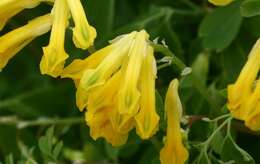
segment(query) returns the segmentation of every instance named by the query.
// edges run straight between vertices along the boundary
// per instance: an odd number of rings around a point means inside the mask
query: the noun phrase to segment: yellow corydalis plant
[[[96,32],[94,28],[90,26],[85,15],[85,13],[80,1],[81,0],[16,0],[1,0],[0,5],[0,29],[1,31],[9,19],[18,13],[25,9],[36,7],[38,5],[42,2],[46,2],[50,4],[54,4],[52,12],[49,16],[51,20],[52,30],[49,45],[43,48],[44,54],[40,64],[41,73],[50,75],[56,77],[60,75],[64,66],[65,61],[68,57],[68,54],[65,52],[64,47],[65,32],[69,22],[68,21],[71,13],[74,23],[75,27],[73,30],[73,40],[75,45],[79,48],[86,49],[93,45],[94,40],[96,37]],[[9,56],[6,61],[7,57],[0,57],[0,63],[3,63],[1,69],[6,65],[8,60],[12,57],[17,53],[30,42],[28,39],[24,40],[20,37],[16,38],[13,34],[13,40],[17,40],[16,43],[23,43],[19,45],[12,45],[12,49],[7,52],[0,52],[1,53],[7,53],[10,55],[3,55],[5,56]],[[21,32],[20,27],[19,30],[15,30],[7,34],[0,37],[3,42],[8,42],[8,40],[4,41],[4,39],[11,37],[10,33],[14,34],[17,32]],[[32,37],[35,33],[40,34],[35,31],[40,28],[35,27],[30,29],[26,26],[28,30],[32,32]],[[50,27],[46,32],[47,25],[43,24],[38,26],[42,27],[43,34],[50,30]]]
[[[260,130],[260,110],[259,106],[260,98],[260,87],[259,80],[260,79],[256,80],[259,72],[260,66],[260,40],[258,40],[255,44],[248,57],[247,63],[246,63],[241,72],[236,82],[235,83],[228,86],[228,107],[233,116],[238,119],[243,120],[245,121],[247,126],[253,130]]]
[[[168,90],[166,94],[165,103],[165,111],[167,118],[167,134],[165,140],[165,144],[161,151],[160,152],[160,158],[161,164],[184,164],[184,163],[188,158],[188,152],[186,148],[184,146],[182,142],[182,137],[180,125],[180,121],[182,113],[182,106],[178,93],[178,89],[179,83],[177,79],[174,79],[170,84]]]
[[[47,32],[51,29],[52,22],[52,18],[48,13],[47,15],[36,18],[28,23],[28,24],[14,30],[8,33],[1,37],[0,38],[0,68],[1,70],[5,67],[8,62],[14,55],[28,44],[34,39],[39,36]]]
[[[103,137],[109,142],[116,146],[121,145],[126,141],[129,131],[135,127],[139,136],[144,139],[150,138],[156,131],[158,126],[159,118],[156,112],[155,105],[155,90],[156,68],[156,63],[153,54],[154,54],[153,49],[149,43],[149,35],[143,30],[139,32],[135,31],[118,37],[112,41],[110,45],[96,52],[85,59],[73,61],[69,66],[64,69],[62,76],[71,78],[76,82],[77,92],[76,96],[78,108],[82,111],[87,107],[86,116],[86,120],[91,132],[91,136],[95,139],[99,137]],[[95,120],[99,118],[104,121],[97,123]],[[115,136],[115,138],[111,138],[111,136]]]
[[[234,0],[209,0],[209,2],[217,6],[224,6],[229,4]]]

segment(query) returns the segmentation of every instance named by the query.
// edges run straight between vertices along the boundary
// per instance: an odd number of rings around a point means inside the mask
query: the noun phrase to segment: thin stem
[[[163,45],[152,43],[151,44],[153,47],[155,51],[155,52],[159,52],[166,56],[168,56],[172,57],[172,63],[176,65],[180,70],[184,70],[187,66],[177,57],[166,47]]]
[[[228,114],[225,114],[215,118],[211,120],[207,120],[207,122],[216,122],[223,119],[231,116],[229,112]]]
[[[21,120],[19,119],[15,116],[7,116],[5,117],[0,117],[0,124],[9,125],[14,125],[19,129],[21,129],[34,126],[38,126],[55,125],[69,125],[83,123],[83,119],[82,117],[78,117],[60,118],[40,118],[36,120]]]
[[[160,70],[167,67],[171,65],[171,63],[164,63],[164,64],[157,66],[157,70]]]
[[[210,144],[210,143],[214,137],[224,126],[230,122],[230,120],[234,119],[231,117],[227,118],[215,131],[211,134],[211,136],[203,143],[207,145]]]

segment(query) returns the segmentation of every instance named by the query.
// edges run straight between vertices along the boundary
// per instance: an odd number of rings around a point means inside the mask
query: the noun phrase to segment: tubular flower
[[[157,127],[159,119],[159,117],[156,112],[155,105],[155,89],[156,69],[156,62],[153,56],[153,50],[150,46],[147,51],[148,52],[143,62],[141,76],[141,80],[140,78],[141,83],[140,88],[141,92],[140,103],[140,108],[139,112],[136,116],[135,118],[136,122],[136,126],[137,134],[143,139],[148,139],[151,135],[152,134],[156,132],[158,127]]]
[[[217,6],[224,6],[229,4],[234,0],[209,0],[209,2]]]
[[[250,100],[249,100],[247,116],[245,120],[245,124],[251,129],[257,131],[259,131],[260,129],[260,80],[258,80],[255,90]]]
[[[259,71],[260,67],[260,40],[258,40],[251,51],[249,55],[247,63],[246,63],[241,72],[237,80],[234,84],[228,86],[228,107],[233,116],[238,119],[246,121],[246,125],[253,130],[260,130],[259,112],[260,90],[259,78],[255,84]]]
[[[182,107],[181,102],[178,95],[178,86],[179,84],[177,78],[170,83],[166,96],[165,103],[165,111],[167,115],[167,134],[164,146],[160,152],[160,160],[162,164],[184,164],[188,157],[188,152],[184,146],[182,142],[182,138],[180,124],[180,120],[182,113]]]
[[[80,0],[73,0],[73,2],[70,0],[64,1],[66,0],[55,0],[53,9],[52,13],[53,17],[53,26],[51,34],[50,42],[48,46],[43,48],[44,54],[40,64],[40,67],[42,74],[48,74],[54,77],[56,77],[60,75],[64,67],[65,60],[68,58],[68,54],[65,52],[64,47],[65,33],[68,22],[69,15],[69,11],[71,11],[75,25],[75,27],[73,30],[73,36],[74,44],[79,48],[85,49],[93,45],[94,40],[96,37],[96,32],[94,28],[88,24],[83,8],[81,4]]]
[[[141,138],[146,139],[150,138],[156,131],[158,126],[159,118],[156,112],[155,105],[155,90],[156,68],[155,60],[153,54],[153,49],[149,43],[149,35],[143,30],[139,32],[134,31],[134,32],[120,36],[113,40],[110,45],[96,52],[83,60],[77,60],[73,62],[67,67],[63,71],[62,77],[67,77],[71,78],[75,81],[77,89],[76,98],[78,107],[82,112],[86,107],[86,120],[87,124],[90,128],[91,136],[95,139],[99,137],[103,137],[109,142],[116,146],[121,145],[126,141],[129,131],[135,127]],[[103,121],[94,121],[99,118]]]
[[[74,43],[78,48],[87,49],[88,47],[93,45],[94,40],[96,37],[96,30],[91,26],[90,26],[88,22],[83,8],[81,4],[80,0],[67,0],[67,2],[71,12],[75,25],[75,26],[73,29],[73,39]]]
[[[0,38],[0,68],[1,70],[5,67],[8,62],[14,55],[28,44],[34,39],[39,36],[47,32],[51,29],[52,20],[50,15],[48,13],[47,15],[36,18],[28,23],[28,24],[14,30],[8,33],[1,37]]]
[[[65,61],[68,57],[68,55],[65,51],[64,48],[65,32],[67,24],[68,14],[68,8],[65,0],[56,0],[52,11],[53,22],[51,34],[50,38],[50,42],[48,46],[43,48],[44,55],[43,56],[40,65],[40,69],[42,74],[50,74],[50,75],[55,77],[59,76],[63,69]]]
[[[2,30],[9,19],[14,16],[18,13],[25,9],[31,8],[35,7],[40,4],[41,1],[45,1],[43,0],[1,0],[0,5],[0,31]]]
[[[28,44],[35,38],[49,31],[52,27],[50,41],[48,46],[43,48],[44,54],[40,64],[41,74],[48,74],[54,77],[59,76],[63,69],[66,58],[68,58],[68,54],[65,52],[64,47],[65,32],[68,24],[68,20],[71,12],[74,21],[75,27],[73,30],[73,36],[74,44],[78,47],[83,49],[87,49],[88,47],[93,45],[94,40],[96,37],[96,32],[94,28],[89,25],[82,6],[80,0],[36,0],[1,0],[0,5],[0,32],[6,24],[9,19],[25,9],[34,8],[42,2],[50,3],[51,5],[54,4],[53,9],[51,14],[48,14],[48,22],[44,18],[40,17],[42,21],[37,21],[34,26],[30,26],[34,21],[29,22],[28,25],[19,28],[0,37],[1,42],[7,42],[4,44],[9,44],[9,47],[5,48],[0,52],[1,56],[0,57],[1,69],[7,64],[8,60],[12,57]],[[28,30],[25,32],[21,29]],[[8,41],[12,41],[8,43]]]

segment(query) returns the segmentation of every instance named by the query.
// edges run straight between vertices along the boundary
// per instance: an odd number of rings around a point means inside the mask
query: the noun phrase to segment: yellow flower
[[[47,32],[51,29],[52,22],[52,18],[48,13],[47,15],[36,18],[28,23],[28,24],[14,30],[8,33],[1,37],[0,38],[0,69],[3,69],[11,58],[19,51],[37,37]]]
[[[248,107],[248,101],[251,96],[252,96],[253,92],[253,84],[257,77],[258,71],[259,73],[260,63],[260,40],[258,40],[251,51],[249,55],[247,63],[246,63],[241,72],[237,80],[234,84],[228,86],[228,108],[235,118],[243,120],[247,117]]]
[[[113,109],[113,107],[104,107],[106,108],[99,109],[97,112],[93,113],[89,111],[86,112],[86,120],[87,124],[90,128],[90,134],[92,138],[96,140],[97,138],[102,137],[103,137],[110,143],[114,146],[119,146],[123,144],[127,141],[128,135],[127,133],[121,133],[115,130],[112,125],[110,121],[110,114]]]
[[[117,72],[114,76],[109,79],[103,86],[103,87],[98,88],[89,95],[88,104],[87,102],[88,108],[88,109],[86,113],[86,120],[87,124],[90,128],[90,134],[92,138],[96,139],[100,137],[103,137],[114,146],[118,146],[123,144],[126,142],[128,135],[128,131],[126,132],[119,131],[117,127],[114,123],[115,117],[114,113],[118,110],[117,109],[114,102],[116,101],[117,93],[118,87],[119,89],[118,83],[120,83],[121,77],[122,76],[121,72]]]
[[[73,39],[74,43],[78,48],[87,49],[88,47],[93,45],[94,40],[96,37],[96,30],[91,26],[90,26],[88,22],[83,8],[81,4],[80,0],[67,0],[68,5],[72,14],[73,19],[75,24],[75,26],[73,30]]]
[[[209,2],[215,5],[220,6],[224,6],[229,4],[234,0],[209,0]]]
[[[72,78],[72,79],[77,81],[78,80],[82,77],[84,70],[89,69],[93,69],[97,67],[104,58],[111,50],[112,46],[110,45],[92,54],[88,57],[83,60],[82,59],[78,59],[74,60],[71,64],[64,68],[63,72],[61,76],[61,77],[66,78]]]
[[[139,32],[135,31],[118,37],[112,41],[110,45],[96,52],[83,60],[77,60],[64,69],[62,76],[72,78],[76,83],[77,91],[76,95],[77,105],[81,111],[87,109],[86,119],[88,126],[90,126],[91,135],[94,139],[99,137],[103,137],[114,145],[120,145],[125,142],[129,131],[136,127],[137,132],[142,139],[147,139],[155,133],[158,127],[159,117],[156,112],[155,105],[155,90],[156,64],[153,54],[153,50],[148,41],[149,35],[143,30]],[[111,138],[112,133],[116,133],[115,138]],[[99,118],[101,121],[93,121]]]
[[[249,101],[247,109],[247,115],[245,119],[245,123],[251,130],[258,131],[260,130],[260,79],[259,79],[256,85],[255,91],[254,92],[249,100]]]
[[[65,61],[68,57],[68,54],[65,52],[64,47],[65,33],[68,22],[68,18],[69,10],[67,6],[66,1],[62,0],[56,0],[54,4],[53,10],[52,12],[53,20],[53,24],[50,38],[50,42],[48,46],[43,48],[44,54],[41,61],[40,65],[40,69],[42,74],[48,74],[54,77],[56,77],[60,75],[63,69],[65,62]]]
[[[123,77],[122,85],[119,92],[119,112],[123,114],[134,115],[137,113],[139,108],[140,92],[138,89],[138,82],[144,57],[147,55],[147,40],[149,36],[145,31],[142,31],[137,34],[130,47],[129,46],[128,57],[128,63],[124,70],[125,74],[124,79]]]
[[[96,37],[96,32],[94,28],[90,26],[85,15],[85,13],[80,1],[81,0],[14,0],[1,0],[0,5],[0,31],[1,31],[9,19],[23,10],[30,8],[34,8],[42,2],[50,3],[52,5],[54,2],[54,6],[50,17],[51,21],[52,29],[49,45],[43,48],[44,54],[41,61],[40,65],[41,73],[50,75],[54,77],[58,76],[62,73],[64,66],[65,61],[68,57],[68,54],[65,52],[64,47],[65,32],[68,24],[68,20],[71,12],[74,22],[75,26],[73,29],[73,39],[74,43],[78,48],[87,49],[88,47],[93,45],[94,40]],[[28,36],[23,40],[18,41],[19,37],[12,40],[17,40],[14,44],[1,51],[0,53],[5,55],[0,56],[1,69],[5,66],[10,58],[11,58],[23,48],[36,37],[49,31],[50,27],[44,23],[35,27],[38,31],[40,26],[44,32],[38,32],[36,36],[32,31],[31,38],[27,31]],[[9,38],[11,34],[15,34],[18,32],[22,32],[20,28],[7,34],[1,37],[0,40],[5,43],[4,39]],[[30,27],[25,26],[27,30]],[[48,27],[47,31],[44,30]],[[30,30],[35,31],[33,28]]]
[[[23,10],[28,8],[32,8],[35,7],[40,4],[41,1],[45,1],[43,0],[1,0],[0,5],[0,31],[2,30],[6,23],[9,19],[17,14]]]
[[[136,122],[136,126],[137,134],[143,139],[147,139],[151,137],[158,129],[159,116],[156,112],[155,99],[155,89],[156,69],[156,62],[153,55],[153,48],[149,46],[147,52],[147,54],[143,62],[141,74],[141,84],[140,88],[141,92],[140,103],[140,109],[138,113],[135,118]]]
[[[167,134],[164,146],[160,152],[160,160],[162,164],[184,164],[188,157],[188,152],[184,146],[182,142],[182,138],[180,124],[180,118],[182,114],[182,107],[181,102],[178,95],[178,86],[179,84],[177,78],[170,83],[166,96],[165,103],[165,111],[167,115]]]
[[[105,52],[103,53],[107,53],[105,57],[95,69],[86,69],[84,72],[82,77],[80,81],[80,85],[87,91],[98,86],[99,86],[103,85],[106,81],[113,74],[119,69],[123,62],[123,60],[127,58],[127,53],[128,55],[129,48],[137,32],[133,32],[116,41],[110,46],[112,46],[110,51],[109,52]]]

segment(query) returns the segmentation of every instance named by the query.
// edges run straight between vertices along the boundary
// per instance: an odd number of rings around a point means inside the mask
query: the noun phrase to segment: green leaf
[[[114,147],[110,144],[106,142],[105,145],[105,149],[107,154],[110,159],[117,161],[117,159],[119,152],[119,148],[118,147]]]
[[[250,17],[258,15],[260,15],[260,1],[258,0],[248,0],[244,1],[241,5],[241,15],[245,17]]]
[[[208,72],[209,68],[209,58],[208,54],[202,53],[201,54],[200,53],[194,62],[193,61],[192,68],[192,72],[194,76],[198,79],[201,84],[205,86],[207,81]]]
[[[39,143],[38,144],[41,152],[45,155],[49,157],[52,155],[52,142],[54,131],[54,127],[50,127],[47,131],[44,137],[43,135],[39,140]]]
[[[236,1],[230,5],[223,7],[217,8],[210,14],[205,17],[200,26],[199,31],[199,36],[202,38],[204,47],[207,48],[211,49],[222,50],[229,46],[235,38],[240,28],[242,22],[242,18],[240,14],[240,0]]]
[[[222,149],[223,141],[224,138],[221,132],[222,131],[218,131],[215,135],[211,142],[210,143],[210,144],[212,148],[216,153],[220,154]]]
[[[63,146],[63,142],[61,141],[57,143],[53,150],[53,154],[52,152],[54,159],[58,160],[57,159],[58,157],[61,152]]]
[[[220,155],[222,160],[227,162],[232,160],[236,162],[234,163],[245,164],[255,164],[255,162],[253,158],[245,151],[238,146],[234,141],[231,135],[229,133],[225,138],[223,142],[223,145],[222,150]]]
[[[11,154],[5,157],[5,164],[14,164],[14,162],[13,155]]]

